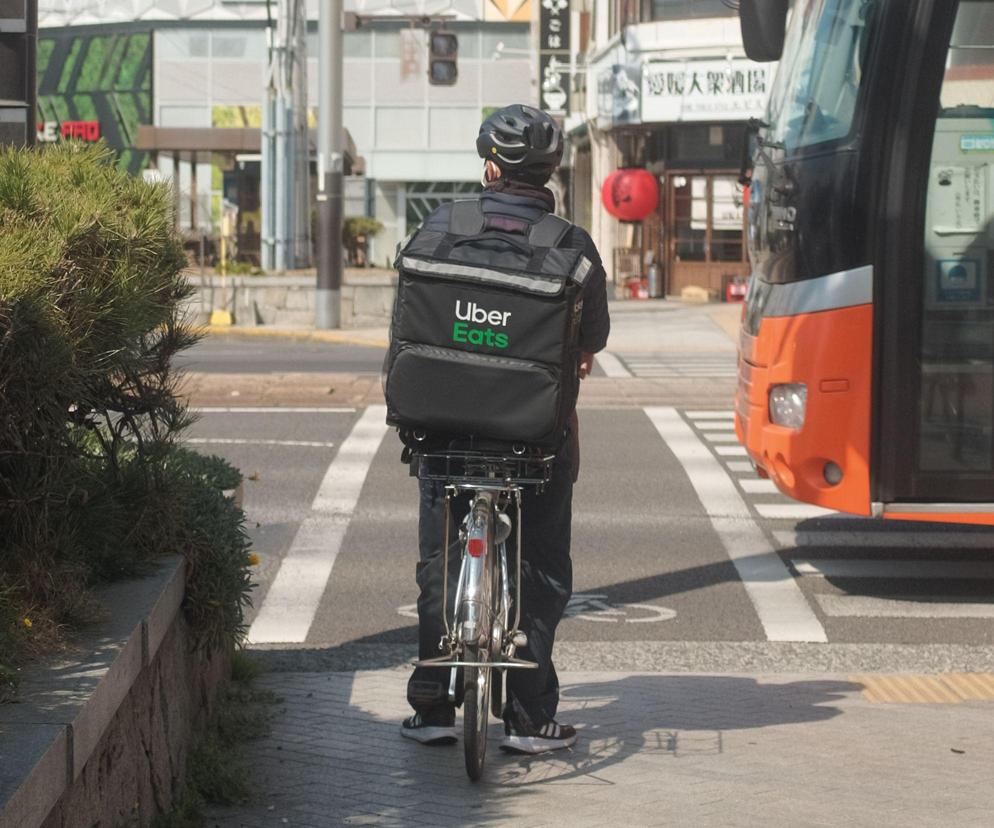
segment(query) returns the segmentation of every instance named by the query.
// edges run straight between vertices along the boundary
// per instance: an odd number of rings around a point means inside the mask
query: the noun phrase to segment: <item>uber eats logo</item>
[[[465,303],[457,299],[455,307],[456,320],[453,326],[452,341],[459,343],[466,343],[476,345],[485,345],[501,349],[508,348],[509,339],[506,333],[495,330],[493,328],[506,328],[511,313],[497,310],[486,310],[474,302]],[[471,327],[471,325],[487,325],[486,329],[478,327]]]

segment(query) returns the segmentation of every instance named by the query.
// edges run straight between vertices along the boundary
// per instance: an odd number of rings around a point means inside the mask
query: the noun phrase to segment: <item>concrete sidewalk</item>
[[[399,722],[408,712],[404,697],[407,668],[350,673],[272,673],[257,682],[282,697],[270,736],[250,746],[255,804],[213,811],[207,824],[221,826],[445,825],[908,826],[989,826],[994,812],[992,702],[958,698],[964,681],[951,678],[945,705],[871,702],[858,679],[845,676],[655,674],[612,672],[564,672],[560,720],[577,725],[581,737],[573,750],[533,757],[505,755],[498,750],[499,728],[493,724],[484,781],[473,785],[464,774],[462,746],[427,748],[399,737]]]
[[[609,303],[612,320],[612,336],[607,349],[627,349],[648,351],[674,349],[680,350],[709,349],[727,349],[730,343],[737,343],[741,304],[690,304],[675,300],[647,300],[643,301],[613,301]],[[318,330],[306,327],[285,327],[270,325],[246,327],[234,326],[206,326],[199,329],[206,334],[221,336],[286,339],[328,343],[386,347],[389,341],[389,327],[385,324],[381,326],[335,330]],[[665,315],[674,313],[699,320],[701,336],[698,342],[684,340],[677,343],[672,341],[665,323]]]

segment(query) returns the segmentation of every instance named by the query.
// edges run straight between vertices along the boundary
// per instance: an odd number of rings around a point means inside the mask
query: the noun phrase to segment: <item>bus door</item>
[[[892,417],[877,434],[884,461],[880,498],[885,515],[954,518],[958,513],[994,513],[994,350],[994,2],[963,0],[958,6],[941,71],[942,79],[934,131],[918,138],[931,144],[923,149],[918,204],[907,206],[925,220],[905,222],[908,246],[921,252],[911,278],[891,267],[886,273],[890,296],[907,311],[889,319],[903,330],[897,334],[904,352],[896,356],[903,364],[890,373],[887,360],[879,363],[884,393],[890,395]]]

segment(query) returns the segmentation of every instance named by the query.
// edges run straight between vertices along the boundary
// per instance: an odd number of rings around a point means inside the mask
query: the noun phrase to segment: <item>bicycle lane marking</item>
[[[735,568],[752,603],[769,641],[828,642],[825,631],[794,579],[756,522],[732,479],[711,452],[673,407],[646,407],[644,411],[674,455],[679,460]]]
[[[311,627],[356,506],[370,466],[387,431],[385,406],[368,406],[355,424],[326,471],[307,517],[300,526],[249,631],[247,643],[304,643]]]

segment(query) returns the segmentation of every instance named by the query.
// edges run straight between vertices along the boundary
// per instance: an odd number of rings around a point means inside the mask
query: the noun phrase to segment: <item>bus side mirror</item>
[[[780,59],[783,49],[789,0],[740,0],[739,11],[741,33],[746,54],[749,59],[758,62],[772,62]]]

